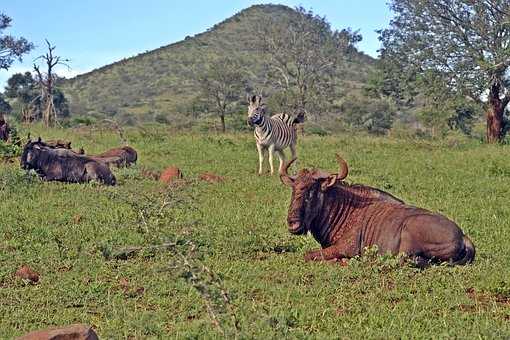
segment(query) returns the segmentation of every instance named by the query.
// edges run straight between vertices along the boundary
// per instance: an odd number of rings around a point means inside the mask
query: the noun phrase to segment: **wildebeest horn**
[[[339,163],[339,171],[337,175],[337,180],[342,180],[346,178],[348,174],[348,166],[345,160],[338,154],[336,154],[336,158],[338,163]]]
[[[348,167],[346,161],[342,158],[341,158],[339,154],[336,154],[336,157],[339,164],[339,170],[338,174],[335,174],[327,176],[326,177],[327,173],[324,174],[320,177],[328,180],[324,182],[321,185],[321,189],[324,191],[331,187],[335,185],[337,181],[340,181],[346,178],[348,174]]]
[[[292,177],[288,175],[288,170],[291,165],[298,159],[296,158],[294,158],[288,162],[285,163],[280,172],[280,178],[283,184],[290,185],[288,186],[292,185],[295,179],[295,178]]]

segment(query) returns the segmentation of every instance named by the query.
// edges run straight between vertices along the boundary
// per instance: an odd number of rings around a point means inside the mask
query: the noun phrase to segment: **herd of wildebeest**
[[[420,268],[436,263],[467,264],[474,260],[475,250],[473,243],[454,222],[442,215],[409,205],[389,193],[364,185],[347,183],[348,167],[346,162],[337,154],[338,172],[332,173],[319,169],[302,169],[294,176],[287,174],[296,157],[286,163],[283,149],[290,147],[294,156],[297,137],[296,125],[303,122],[283,113],[268,117],[260,96],[249,97],[248,123],[255,128],[255,138],[259,156],[259,174],[261,174],[264,151],[269,151],[269,159],[272,170],[272,152],[276,153],[280,159],[279,175],[282,183],[290,187],[292,191],[287,219],[288,231],[293,234],[304,235],[310,232],[321,245],[320,249],[309,251],[304,257],[306,261],[342,261],[363,254],[365,249],[375,246],[380,254],[403,254]],[[111,167],[125,167],[136,163],[138,158],[136,150],[129,146],[125,146],[109,150],[97,155],[87,155],[83,149],[73,150],[70,142],[58,140],[39,140],[34,141],[28,140],[23,149],[21,160],[21,168],[28,171],[33,170],[45,181],[57,181],[73,183],[82,183],[94,181],[107,185],[116,185],[116,180]],[[0,122],[0,138],[5,139],[5,132],[10,130],[3,118]]]

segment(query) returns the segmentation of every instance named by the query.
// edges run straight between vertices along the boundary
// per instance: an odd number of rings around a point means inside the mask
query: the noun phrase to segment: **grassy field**
[[[79,322],[93,325],[102,339],[145,338],[414,338],[510,338],[510,208],[507,200],[510,196],[509,146],[489,146],[470,141],[431,142],[348,136],[322,137],[308,136],[301,139],[298,146],[299,166],[336,170],[334,152],[340,152],[351,166],[349,181],[371,185],[388,191],[412,204],[440,212],[456,221],[475,243],[478,255],[473,265],[462,267],[437,266],[422,271],[399,263],[395,258],[368,256],[350,261],[348,266],[303,262],[303,253],[319,245],[310,237],[291,236],[286,229],[286,214],[291,192],[276,177],[256,176],[257,157],[252,134],[219,135],[179,133],[157,127],[126,131],[129,143],[139,151],[139,164],[133,168],[116,171],[118,187],[104,187],[94,184],[81,185],[43,182],[22,172],[17,164],[0,164],[0,338],[11,338],[35,329]],[[50,138],[65,137],[92,153],[120,144],[118,136],[109,131],[35,129],[32,134]],[[178,165],[185,174],[186,181],[169,188],[140,175],[142,167],[160,171],[168,165]],[[30,285],[13,275],[24,263],[40,273],[40,283]],[[226,177],[224,183],[211,184],[197,180],[198,175],[207,170]],[[141,246],[140,251],[126,258],[122,254],[122,248]]]

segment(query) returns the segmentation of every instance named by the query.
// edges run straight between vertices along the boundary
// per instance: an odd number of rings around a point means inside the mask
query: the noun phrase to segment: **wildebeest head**
[[[262,117],[266,114],[266,106],[262,101],[262,97],[258,95],[248,96],[249,107],[248,105],[248,117],[247,121],[250,126],[253,126],[258,124],[262,121]]]
[[[33,169],[44,147],[40,137],[37,141],[33,142],[29,139],[23,150],[20,163],[22,169],[28,170]]]
[[[337,154],[337,160],[339,164],[339,170],[338,174],[331,174],[322,170],[314,169],[311,170],[305,169],[300,170],[296,176],[288,176],[288,168],[296,159],[290,160],[282,169],[280,176],[281,181],[292,188],[292,194],[287,219],[289,232],[296,234],[304,234],[311,228],[310,224],[319,213],[321,208],[325,192],[336,183],[346,178],[348,171],[347,163]]]

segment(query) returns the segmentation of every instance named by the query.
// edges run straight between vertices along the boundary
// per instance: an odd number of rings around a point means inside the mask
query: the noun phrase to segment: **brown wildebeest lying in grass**
[[[386,192],[364,185],[349,185],[342,180],[349,174],[346,162],[337,155],[340,168],[338,174],[330,174],[324,171],[303,169],[295,176],[288,176],[288,169],[295,159],[286,164],[280,174],[281,182],[292,187],[292,196],[287,219],[289,231],[294,234],[304,234],[309,231],[321,245],[322,249],[308,252],[305,256],[306,261],[335,260],[354,257],[361,254],[364,248],[376,245],[380,254],[390,253],[395,255],[401,253],[408,255],[420,267],[432,262],[448,262],[452,264],[465,264],[474,261],[475,249],[470,240],[455,223],[443,216],[423,209],[408,205],[399,199]]]
[[[128,167],[132,164],[136,164],[137,160],[137,153],[135,149],[127,146],[111,149],[98,155],[90,155],[90,157],[95,160],[109,165],[112,164],[118,167]]]
[[[59,139],[55,140],[46,140],[42,142],[46,145],[45,146],[52,148],[60,148],[67,149],[71,150],[71,144],[73,144],[69,141],[61,140],[62,139]]]
[[[48,147],[40,139],[35,142],[29,141],[24,148],[21,160],[21,167],[26,170],[34,169],[44,181],[57,181],[77,183],[88,182],[94,180],[109,185],[115,185],[117,181],[107,165],[98,162],[86,156],[77,154],[71,150],[63,149],[55,149]]]

